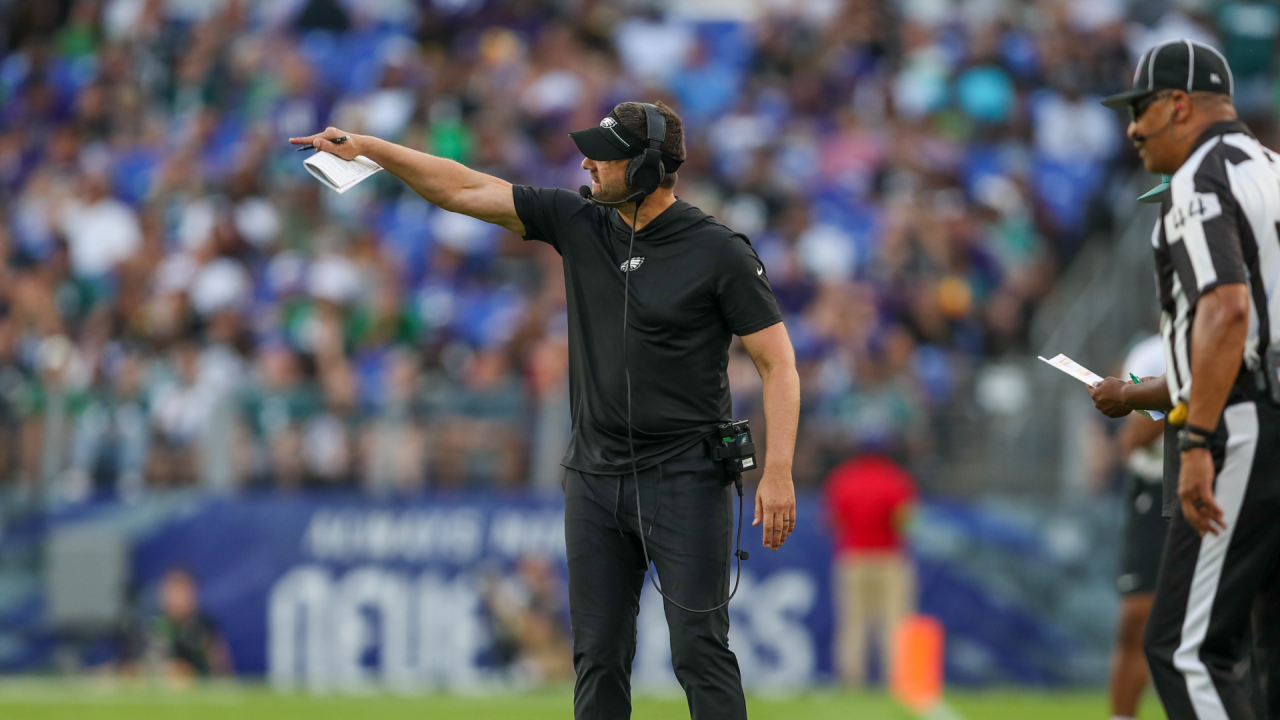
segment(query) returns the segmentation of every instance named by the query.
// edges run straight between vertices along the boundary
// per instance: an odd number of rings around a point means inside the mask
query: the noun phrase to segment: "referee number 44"
[[[1205,222],[1221,215],[1222,211],[1218,196],[1213,193],[1195,193],[1191,199],[1185,204],[1172,208],[1166,218],[1166,226],[1176,231],[1180,230],[1190,221]]]

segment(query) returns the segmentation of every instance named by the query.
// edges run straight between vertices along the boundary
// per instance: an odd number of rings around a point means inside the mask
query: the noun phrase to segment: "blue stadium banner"
[[[566,572],[562,504],[554,499],[461,499],[384,502],[349,498],[291,498],[211,500],[138,542],[134,570],[143,588],[150,587],[171,567],[190,570],[200,586],[202,608],[227,639],[238,674],[264,676],[277,686],[359,690],[479,687],[519,679],[518,664],[506,650],[495,597],[529,595],[521,570],[532,562],[549,569],[560,589]],[[804,522],[776,554],[759,548],[759,530],[748,527],[743,535],[752,558],[743,565],[741,589],[731,605],[731,642],[749,687],[794,687],[831,678],[832,603],[829,582],[831,552],[828,540],[812,522]],[[642,596],[634,677],[637,687],[673,684],[668,636],[660,599],[648,585]],[[549,610],[559,633],[567,637],[567,610],[553,602]],[[801,520],[813,520],[816,502],[801,502]]]

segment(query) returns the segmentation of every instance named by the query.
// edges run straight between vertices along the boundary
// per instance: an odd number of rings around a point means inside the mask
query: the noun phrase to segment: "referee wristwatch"
[[[1184,452],[1195,449],[1205,449],[1209,448],[1209,437],[1212,433],[1207,433],[1203,429],[1187,427],[1179,431],[1178,436],[1178,447],[1180,452]]]

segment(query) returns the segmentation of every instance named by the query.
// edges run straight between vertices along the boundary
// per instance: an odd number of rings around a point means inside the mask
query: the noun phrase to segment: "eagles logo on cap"
[[[610,161],[633,158],[642,153],[646,143],[620,123],[615,112],[611,112],[595,126],[569,133],[579,150],[588,158],[600,161]],[[684,159],[673,157],[664,153],[661,157],[666,173],[675,173]]]

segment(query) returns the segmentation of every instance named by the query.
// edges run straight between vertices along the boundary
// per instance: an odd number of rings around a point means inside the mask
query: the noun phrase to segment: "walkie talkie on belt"
[[[739,515],[736,548],[733,554],[738,558],[740,574],[741,561],[748,559],[749,553],[740,547],[742,523],[742,501],[743,495],[742,472],[756,468],[755,447],[751,438],[749,422],[744,420],[718,424],[717,429],[716,441],[713,445],[712,457],[724,464],[725,471],[732,477],[739,500]]]
[[[755,447],[751,438],[749,422],[745,420],[732,421],[718,425],[718,442],[713,449],[713,458],[724,463],[727,471],[736,475],[756,468]],[[740,476],[735,481],[740,483]]]

